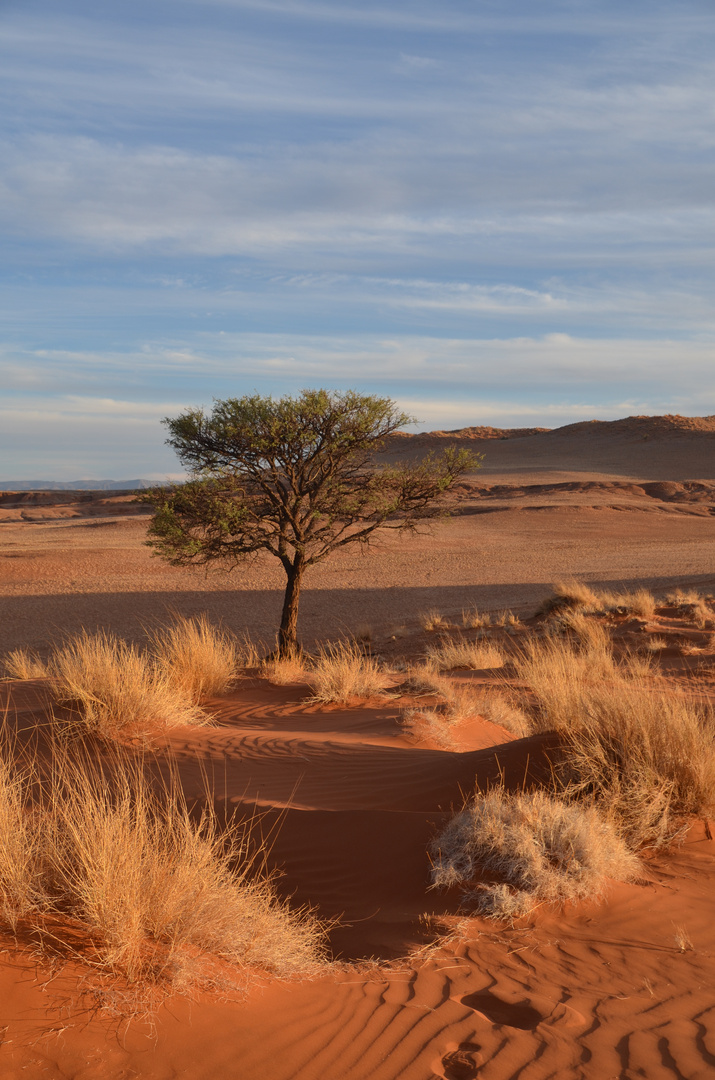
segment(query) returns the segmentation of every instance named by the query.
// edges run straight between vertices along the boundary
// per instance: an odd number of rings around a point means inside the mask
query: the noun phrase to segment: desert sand
[[[465,725],[454,752],[408,736],[399,720],[403,699],[357,701],[346,707],[316,706],[301,683],[279,686],[246,677],[229,694],[207,703],[218,724],[209,729],[178,729],[157,738],[154,750],[176,761],[187,797],[198,797],[207,774],[220,812],[253,819],[269,841],[271,866],[281,871],[280,893],[337,922],[329,935],[335,966],[300,982],[255,977],[243,994],[172,996],[150,1020],[113,1015],[78,961],[50,964],[7,938],[0,964],[0,1078],[260,1078],[264,1080],[434,1080],[657,1077],[704,1078],[715,1075],[715,927],[712,917],[715,847],[709,823],[695,820],[680,846],[647,860],[641,880],[611,885],[603,901],[540,909],[514,923],[469,916],[458,895],[431,890],[427,845],[475,786],[503,781],[513,788],[548,771],[553,738],[547,734],[520,739],[485,719]],[[527,627],[554,580],[571,576],[606,588],[644,585],[660,594],[676,587],[715,591],[715,419],[666,417],[581,425],[514,436],[482,429],[399,438],[386,455],[417,455],[454,439],[486,454],[483,468],[466,478],[450,500],[451,517],[414,536],[388,535],[365,554],[348,550],[311,572],[301,604],[301,634],[307,646],[371,625],[373,651],[388,663],[420,656],[431,636],[420,627],[420,613],[432,609],[457,622],[464,607],[518,612]],[[0,494],[0,654],[22,646],[46,650],[76,630],[106,628],[138,642],[172,610],[191,615],[201,611],[270,645],[281,603],[281,574],[262,559],[229,575],[167,567],[144,547],[147,515],[128,495],[53,492]],[[649,621],[623,618],[617,633],[635,644],[656,633],[666,641],[658,660],[667,678],[715,700],[715,636],[666,611]],[[26,728],[43,721],[49,707],[46,680],[0,683],[7,722]],[[499,685],[499,671],[456,675],[491,688]]]

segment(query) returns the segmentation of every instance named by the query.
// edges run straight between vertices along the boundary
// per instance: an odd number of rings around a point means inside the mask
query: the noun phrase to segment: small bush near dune
[[[467,629],[479,629],[487,627],[491,625],[491,614],[481,612],[475,607],[471,608],[462,610],[462,624]]]
[[[6,741],[0,756],[0,918],[5,925],[15,929],[18,921],[37,909],[46,898],[41,871],[43,844],[31,812],[27,771],[17,767],[13,750]]]
[[[48,673],[46,664],[37,654],[30,650],[18,649],[10,652],[3,659],[3,668],[7,678],[18,680],[27,680],[46,677]]]
[[[439,749],[450,751],[456,748],[457,742],[454,736],[454,728],[459,719],[445,709],[427,708],[413,708],[405,711],[401,717],[401,723],[406,733],[417,742],[427,741],[434,742]]]
[[[538,609],[537,614],[548,614],[555,611],[567,608],[595,611],[599,609],[599,597],[597,593],[584,583],[572,580],[554,582],[551,595],[544,600]]]
[[[58,702],[78,706],[84,727],[104,737],[141,736],[172,726],[207,723],[208,718],[185,689],[176,683],[168,673],[134,647],[103,631],[93,635],[83,631],[52,655],[49,672],[57,678],[55,691]]]
[[[298,656],[292,657],[277,657],[264,661],[261,670],[263,675],[274,685],[284,685],[306,681],[307,677],[306,663]]]
[[[193,618],[178,617],[172,625],[154,632],[151,637],[152,650],[158,667],[172,683],[182,688],[196,704],[203,698],[224,693],[232,686],[236,678],[240,660],[237,642],[227,631],[213,626],[204,614]]]
[[[269,881],[252,876],[244,837],[236,828],[221,831],[209,805],[198,818],[192,818],[176,782],[155,790],[149,785],[140,766],[119,758],[109,771],[88,763],[73,765],[63,759],[53,783],[52,838],[47,859],[56,906],[80,922],[98,951],[98,963],[108,971],[122,974],[131,981],[189,982],[196,967],[196,950],[215,955],[240,966],[258,968],[281,976],[310,969],[321,955],[323,930],[306,912],[292,912],[277,900]]]
[[[539,903],[598,897],[603,891],[608,878],[631,879],[638,873],[639,861],[627,848],[614,826],[592,806],[580,806],[544,792],[510,793],[499,787],[486,794],[478,793],[471,804],[455,816],[431,847],[434,884],[441,887],[460,886],[467,892],[467,902],[480,913],[496,917],[514,917],[524,914]],[[485,877],[497,880],[484,882]]]
[[[456,640],[443,637],[438,643],[427,650],[427,657],[434,665],[443,670],[451,670],[459,668],[474,669],[482,669],[502,667],[505,661],[504,655],[496,646],[460,639]]]
[[[441,614],[434,609],[429,611],[421,613],[418,618],[421,628],[429,633],[434,631],[448,629],[450,625],[448,620]]]
[[[568,643],[549,639],[531,643],[515,661],[517,672],[533,695],[528,705],[534,730],[561,732],[563,752],[557,771],[563,782],[593,796],[615,814],[631,847],[660,846],[673,840],[685,815],[715,813],[715,713],[710,705],[701,704],[642,677],[650,673],[647,659],[631,658],[619,666],[608,652],[579,650]]]
[[[313,700],[319,703],[345,703],[351,698],[367,698],[382,693],[389,684],[389,680],[375,659],[365,656],[358,645],[348,642],[340,642],[323,646],[309,671],[309,681],[313,691]]]
[[[221,828],[209,800],[201,814],[191,814],[174,776],[163,785],[148,782],[142,761],[118,754],[103,765],[80,744],[72,743],[73,752],[55,747],[50,762],[29,761],[22,772],[17,771],[7,743],[0,752],[0,922],[13,930],[23,920],[39,932],[38,940],[53,956],[58,946],[64,956],[73,950],[78,930],[84,931],[78,961],[88,961],[97,974],[127,979],[143,1001],[143,988],[153,985],[182,991],[195,981],[211,983],[214,956],[233,964],[238,986],[245,983],[256,970],[282,976],[314,970],[324,955],[324,928],[305,910],[292,911],[276,898],[271,882],[254,871],[258,859],[249,856],[245,835],[236,827]],[[63,940],[63,915],[72,919],[70,937]]]

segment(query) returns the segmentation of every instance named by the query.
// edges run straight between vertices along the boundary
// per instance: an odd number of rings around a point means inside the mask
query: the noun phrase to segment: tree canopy
[[[408,529],[440,513],[439,499],[465,471],[479,466],[480,456],[450,446],[438,457],[429,455],[417,464],[379,465],[374,457],[389,436],[413,421],[392,400],[350,391],[305,390],[295,397],[272,398],[255,395],[216,401],[210,414],[195,408],[163,421],[171,434],[167,440],[191,475],[187,483],[153,490],[148,497],[156,511],[149,528],[150,544],[158,554],[177,565],[218,563],[231,567],[264,551],[281,560],[287,579],[278,643],[280,655],[289,655],[298,648],[297,627],[298,602],[304,571],[349,543],[367,543],[378,529]]]

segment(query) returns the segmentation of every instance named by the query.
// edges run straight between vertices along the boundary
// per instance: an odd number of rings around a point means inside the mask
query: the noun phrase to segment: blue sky
[[[715,413],[714,278],[715,11],[710,0],[607,2],[603,0],[380,0],[121,0],[0,0],[0,203],[2,298],[0,313],[0,479],[165,476],[178,468],[159,421],[187,406],[256,391],[278,395],[317,385],[390,395],[427,427],[559,425],[576,420],[659,412]]]

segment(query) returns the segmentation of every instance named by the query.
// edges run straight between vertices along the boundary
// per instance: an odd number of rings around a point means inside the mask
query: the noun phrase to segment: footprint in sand
[[[454,1049],[447,1052],[441,1059],[442,1073],[434,1074],[432,1080],[473,1080],[477,1077],[479,1068],[483,1063],[482,1056],[479,1052],[481,1048],[478,1043],[470,1042],[463,1042]]]
[[[507,1026],[524,1030],[533,1030],[545,1018],[543,1014],[527,1003],[512,1003],[506,1002],[487,992],[481,992],[468,995],[461,999],[462,1004],[482,1014],[494,1024]]]

